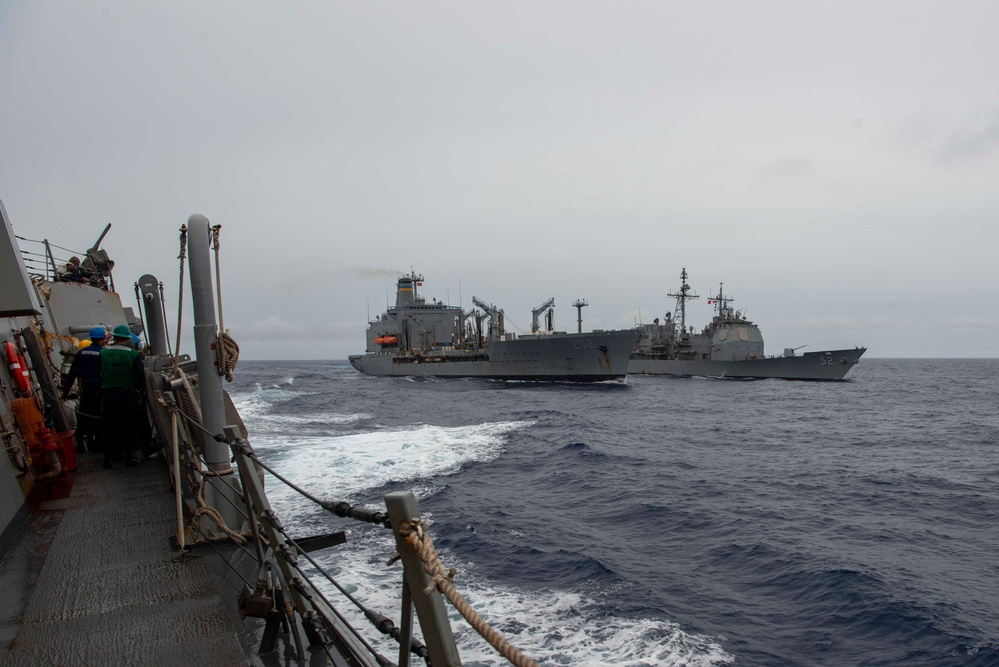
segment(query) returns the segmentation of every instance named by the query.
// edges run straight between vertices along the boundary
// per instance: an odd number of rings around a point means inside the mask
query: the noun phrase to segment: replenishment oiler
[[[0,343],[4,362],[0,378],[0,569],[0,665],[322,665],[374,667],[411,664],[411,658],[439,667],[461,665],[444,598],[502,656],[516,665],[536,665],[478,616],[454,587],[454,573],[441,562],[411,491],[388,492],[380,509],[352,506],[348,501],[313,496],[276,472],[254,452],[248,431],[221,383],[234,372],[239,350],[222,323],[219,230],[202,215],[193,215],[180,232],[180,286],[187,267],[193,305],[195,359],[181,353],[183,290],[178,298],[176,347],[171,353],[162,285],[154,276],[144,275],[134,284],[139,313],[123,305],[112,278],[113,263],[100,245],[110,225],[80,261],[61,263],[47,239],[24,251],[0,201]],[[77,421],[101,418],[82,409],[61,381],[85,342],[100,345],[105,330],[117,340],[125,329],[146,339],[141,352],[145,378],[139,409],[129,415],[142,422],[142,459],[119,462],[94,451],[111,443],[77,436]],[[385,562],[398,574],[402,598],[395,610],[371,609],[321,567],[309,553],[350,547],[342,525],[360,521],[373,531],[385,530]],[[318,534],[301,535],[272,508],[264,488],[264,472],[302,496],[302,501],[325,509],[336,526],[310,520]],[[215,250],[215,275],[211,271],[210,247]]]
[[[657,318],[654,323],[639,325],[639,336],[629,362],[628,373],[637,374],[687,376],[739,379],[764,379],[771,378],[791,380],[841,381],[866,351],[864,347],[796,353],[798,348],[785,348],[781,356],[765,356],[764,341],[758,325],[747,319],[742,312],[731,308],[732,299],[724,295],[722,287],[708,301],[715,311],[712,321],[699,332],[686,325],[686,302],[699,297],[691,292],[685,267],[680,275],[682,283],[679,292],[667,295],[677,299],[674,314],[666,313],[662,322]]]
[[[505,380],[582,382],[621,381],[626,377],[629,358],[637,336],[635,330],[623,330],[582,332],[581,314],[577,333],[554,331],[552,327],[554,298],[533,310],[531,334],[518,334],[505,331],[504,310],[473,297],[473,303],[483,310],[468,311],[434,300],[428,303],[419,293],[424,277],[412,272],[397,279],[396,304],[368,325],[366,354],[349,356],[349,362],[360,372],[377,376],[459,378],[484,378]],[[574,305],[580,310],[587,303],[579,299]],[[543,314],[546,327],[542,329],[539,320]]]

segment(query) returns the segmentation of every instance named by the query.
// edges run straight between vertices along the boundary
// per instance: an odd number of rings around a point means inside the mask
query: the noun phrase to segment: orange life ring
[[[19,392],[26,398],[32,396],[29,373],[24,358],[13,344],[7,340],[3,346],[10,373]]]

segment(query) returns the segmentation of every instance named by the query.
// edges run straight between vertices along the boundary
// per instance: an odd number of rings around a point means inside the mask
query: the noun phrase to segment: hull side
[[[849,349],[806,353],[800,356],[767,358],[739,361],[683,360],[635,356],[629,361],[628,374],[691,376],[743,379],[772,379],[834,381],[842,380],[865,352],[866,348]]]
[[[512,341],[500,341],[477,353],[443,352],[438,355],[429,353],[417,356],[386,353],[349,356],[351,365],[360,372],[373,375],[396,377],[479,378],[531,381],[560,381],[591,382],[624,379],[628,369],[629,357],[637,334],[633,330],[523,337]]]

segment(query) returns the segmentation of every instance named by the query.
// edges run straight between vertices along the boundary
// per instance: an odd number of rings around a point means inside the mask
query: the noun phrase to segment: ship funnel
[[[396,308],[414,305],[418,302],[417,288],[422,286],[423,276],[418,276],[414,273],[398,278],[397,287],[397,291]]]

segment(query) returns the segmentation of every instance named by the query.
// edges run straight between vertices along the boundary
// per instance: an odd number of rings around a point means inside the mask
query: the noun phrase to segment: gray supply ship
[[[711,322],[699,332],[686,325],[686,302],[696,298],[687,282],[687,273],[685,267],[680,275],[682,282],[679,292],[667,294],[677,299],[674,314],[666,313],[664,320],[639,326],[639,336],[629,362],[628,373],[637,374],[712,377],[716,378],[759,379],[772,378],[792,380],[841,381],[867,350],[863,347],[820,351],[797,354],[797,348],[785,348],[782,356],[765,356],[764,343],[759,327],[740,312],[729,307],[733,299],[725,296],[721,285],[717,294],[708,300],[716,313]]]
[[[366,354],[349,356],[349,362],[360,372],[377,376],[460,378],[474,377],[506,380],[591,382],[624,379],[637,333],[633,330],[583,332],[580,315],[578,333],[552,331],[553,298],[533,310],[532,333],[519,335],[505,331],[504,311],[473,297],[473,303],[483,310],[468,311],[433,300],[430,304],[418,294],[424,278],[412,272],[398,279],[396,304],[368,325]],[[538,321],[543,314],[546,326],[543,331]],[[574,304],[581,311],[586,301],[578,301]]]
[[[181,229],[181,277],[187,258],[193,305],[196,359],[171,351],[161,282],[146,274],[134,284],[139,313],[123,305],[112,278],[113,263],[99,246],[110,225],[76,265],[60,263],[47,239],[32,250],[21,250],[0,200],[0,425],[3,447],[0,466],[0,665],[325,665],[361,667],[423,663],[443,667],[461,664],[444,601],[445,597],[501,655],[514,664],[535,665],[479,618],[473,617],[437,555],[411,491],[388,492],[381,510],[354,506],[345,500],[315,498],[272,469],[253,450],[248,432],[221,382],[231,378],[239,351],[222,326],[218,229],[196,214]],[[141,354],[146,384],[132,417],[146,425],[138,452],[146,456],[113,463],[94,450],[109,444],[77,433],[77,422],[90,424],[101,415],[85,414],[71,394],[64,395],[61,379],[84,344],[100,345],[125,328],[147,339]],[[308,554],[347,545],[346,531],[329,523],[365,522],[364,531],[385,531],[384,549],[399,576],[402,603],[394,609],[374,610],[353,596]],[[329,513],[327,522],[308,521],[321,534],[301,535],[281,522],[264,491],[264,470],[270,484],[283,484]],[[373,637],[388,645],[391,658],[380,653]],[[215,277],[211,271],[210,246],[215,248]],[[215,286],[218,290],[218,325],[215,320]],[[183,310],[178,307],[178,339]]]

